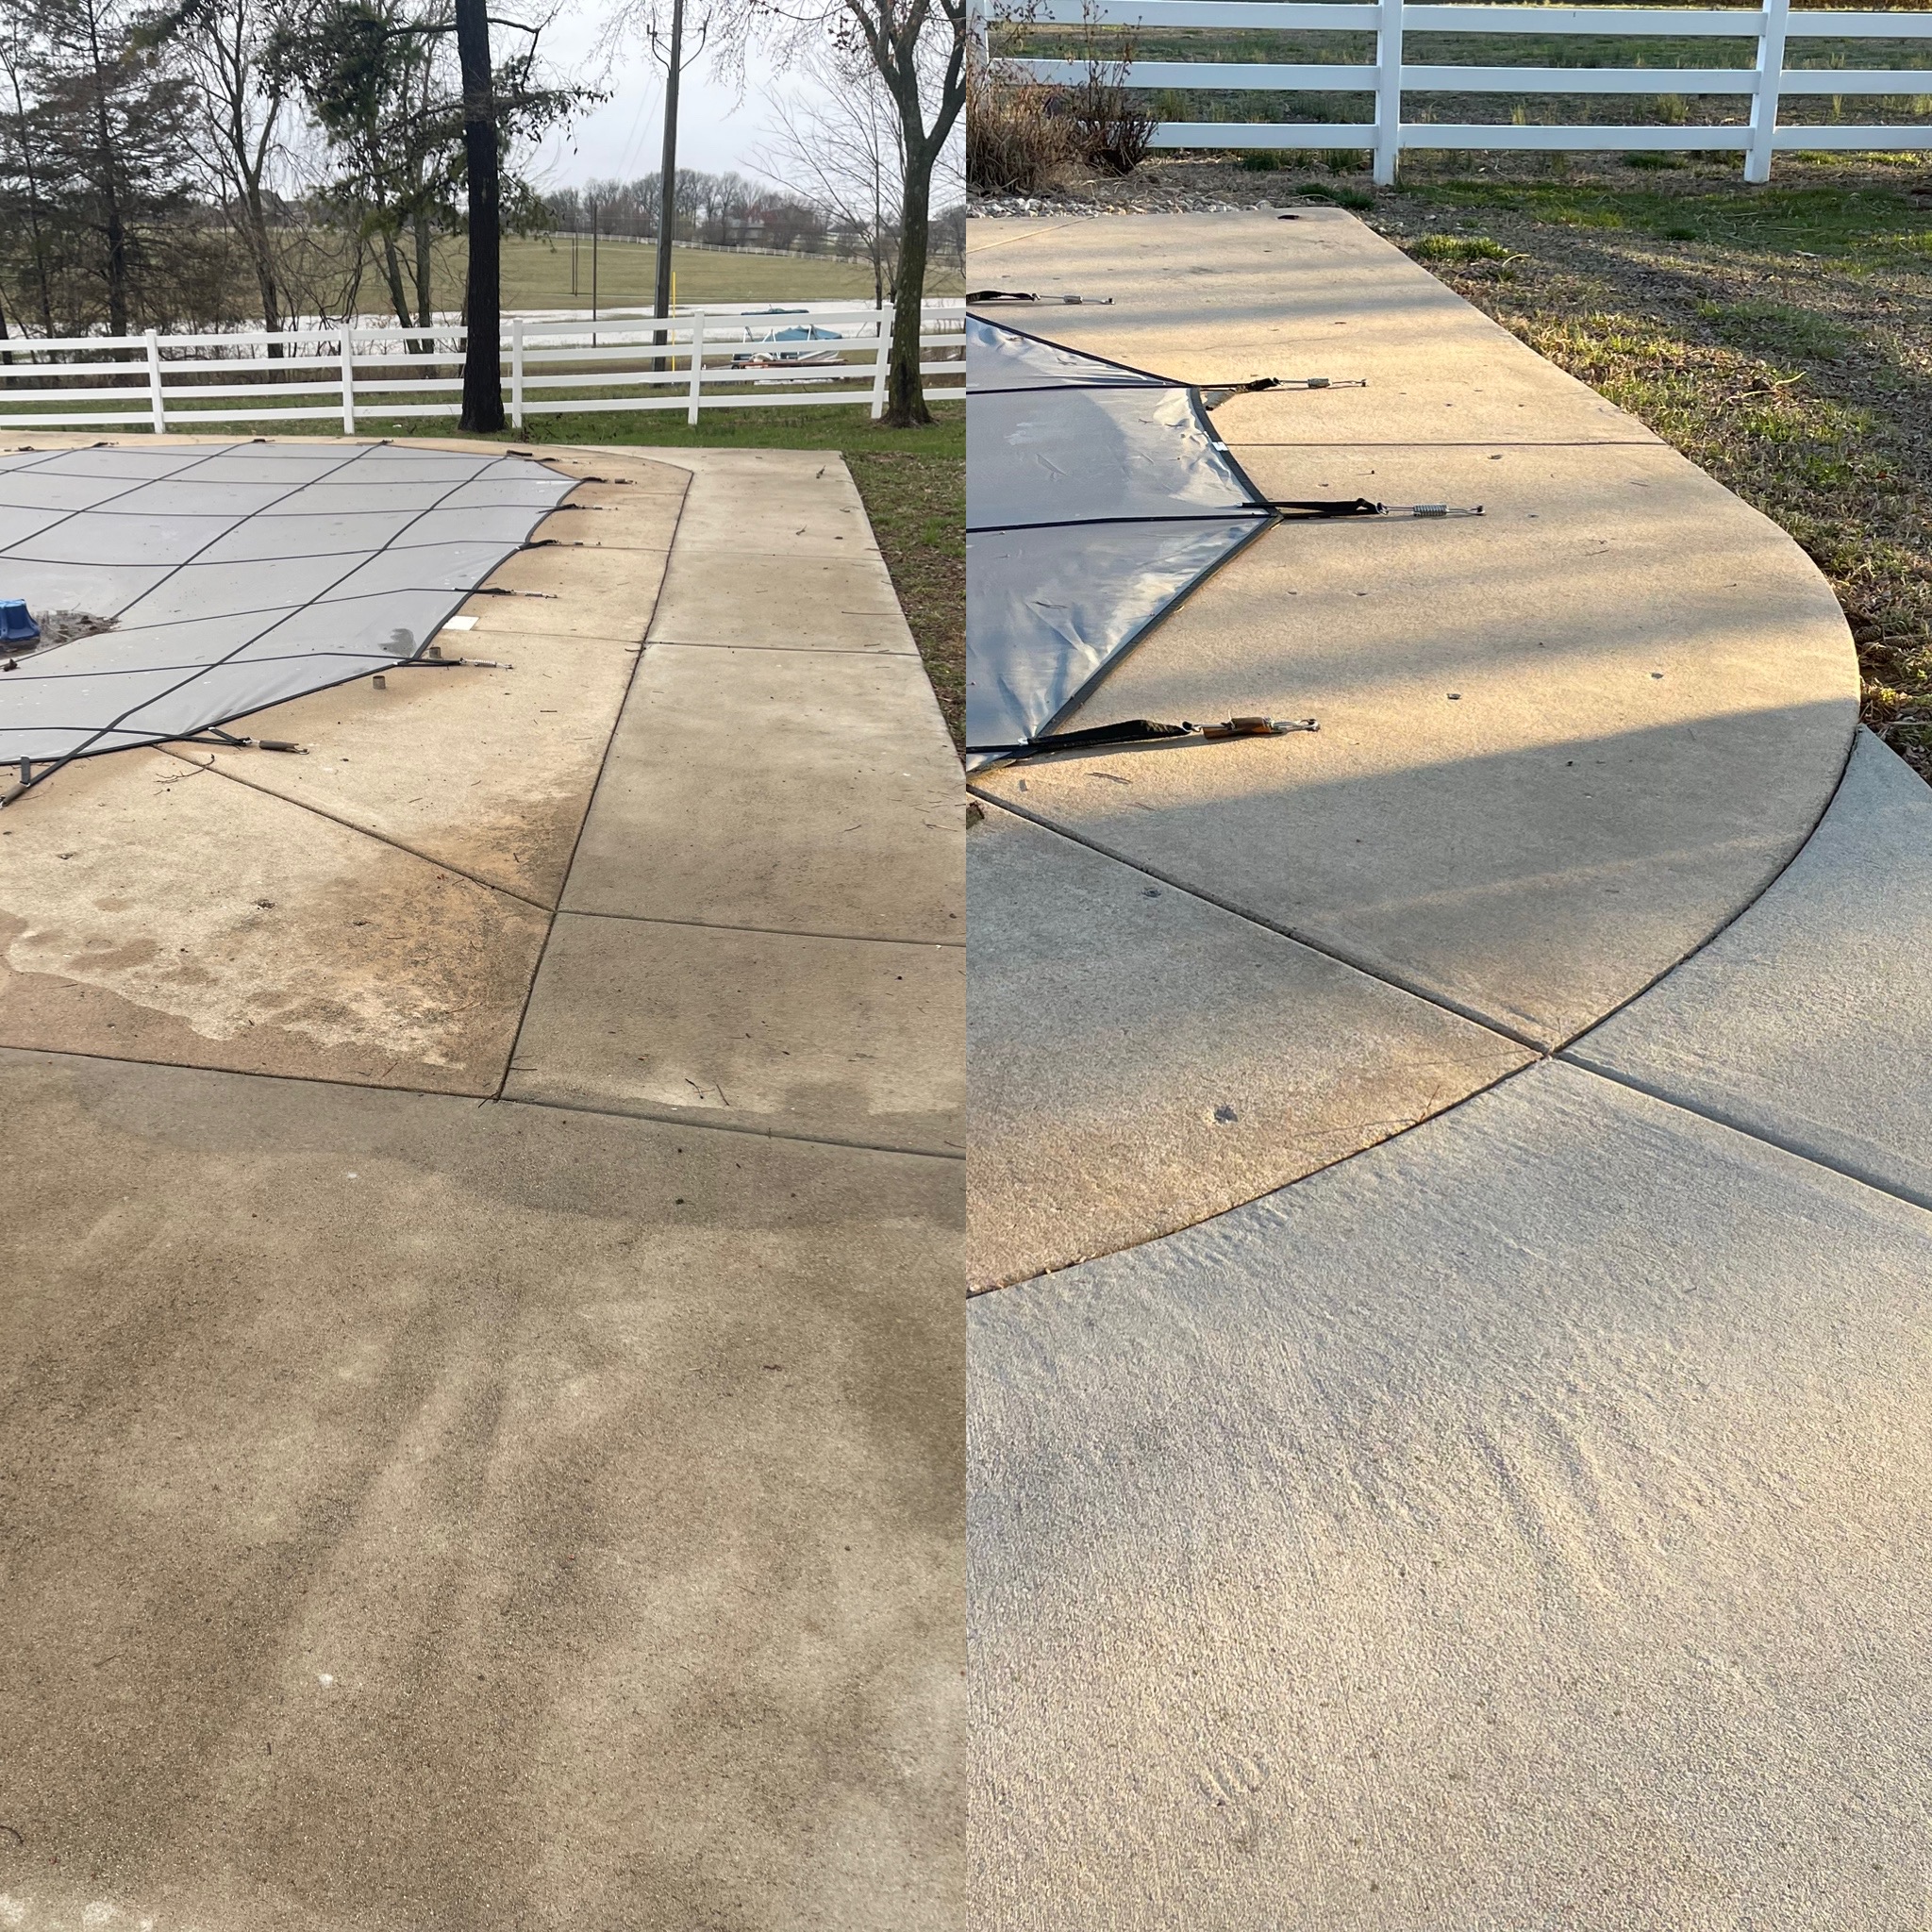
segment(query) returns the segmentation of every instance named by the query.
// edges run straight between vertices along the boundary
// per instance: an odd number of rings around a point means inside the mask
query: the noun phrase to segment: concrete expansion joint
[[[647,647],[742,651],[762,651],[791,654],[804,653],[819,656],[898,657],[917,657],[916,648],[875,646],[832,646],[814,644],[778,644],[675,638],[648,638]]]
[[[610,911],[598,908],[557,908],[559,916],[613,920],[645,924],[680,926],[708,930],[751,933],[784,938],[818,939],[891,946],[930,949],[964,950],[967,942],[962,940],[940,940],[917,935],[913,936],[789,926],[760,925],[734,922]]]
[[[1477,1099],[1554,1062],[1599,1078],[1865,1188],[1909,1208],[1932,1214],[1932,1190],[1919,1190],[1823,1151],[1795,1135],[1785,1135],[1735,1116],[1720,1107],[1698,1105],[1658,1084],[1599,1063],[1573,1050],[1596,1030],[1660,987],[1684,966],[1707,951],[1771,892],[1810,848],[1847,779],[1860,734],[1853,730],[1837,780],[1805,838],[1764,884],[1714,932],[1624,1000],[1554,1047],[1515,1031],[1490,1017],[1374,970],[1285,925],[1278,925],[1076,834],[1009,800],[968,786],[982,807],[996,807],[1049,834],[1094,851],[1135,873],[1309,949],[1507,1039],[1537,1056],[1528,1065],[1508,1069],[1453,1104],[1401,1130],[1395,1139],[1457,1112]],[[1079,1257],[1013,1280],[969,1288],[969,1300],[1020,1287],[1120,1253],[1149,1247],[1252,1204],[1241,1203],[1123,1247]],[[1377,1142],[1315,1167],[1270,1192],[1284,1193],[1323,1174],[1376,1152],[1385,1142]]]
[[[543,939],[525,989],[515,1028],[493,1097],[501,1100],[516,1063],[517,1053],[528,1024],[531,1008],[557,930],[558,908],[567,893],[591,808],[608,768],[612,744],[636,684],[639,666],[642,663],[662,592],[663,577],[660,574],[635,648],[629,652],[630,662],[610,728],[590,787],[557,891],[557,904],[543,908],[547,921]],[[677,508],[667,541],[666,557],[675,549],[689,498],[691,472],[686,471],[687,482],[677,496]]]
[[[1805,1143],[1793,1136],[1779,1135],[1760,1125],[1744,1123],[1720,1108],[1702,1107],[1631,1074],[1574,1057],[1566,1047],[1551,1057],[1572,1069],[1638,1093],[1761,1145],[1767,1146],[1916,1209],[1932,1214],[1932,1191],[1920,1191],[1879,1176]]]
[[[910,1158],[964,1163],[965,1150],[940,1149],[911,1142],[810,1132],[769,1116],[739,1120],[703,1117],[695,1110],[672,1108],[601,1107],[529,1094],[502,1092],[481,1097],[491,1105],[529,1108],[610,1119],[655,1122],[700,1131],[711,1131]]]
[[[212,757],[205,762],[164,744],[158,748],[199,773],[223,778],[267,797],[271,797],[456,876],[461,877],[496,895],[521,903],[547,915],[554,913],[554,907],[477,874],[390,835],[326,809],[312,801],[291,796],[257,783],[240,774],[214,763]]]
[[[1555,1051],[1548,1044],[1476,1008],[1456,1001],[1441,991],[1406,979],[1286,924],[1272,922],[1242,907],[1124,855],[979,787],[969,785],[969,791],[982,806],[997,808],[1069,842],[1092,851],[1191,899],[1209,906],[1467,1022],[1545,1059]]]

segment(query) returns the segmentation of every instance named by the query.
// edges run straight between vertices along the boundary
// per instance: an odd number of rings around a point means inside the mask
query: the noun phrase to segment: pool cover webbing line
[[[0,676],[0,764],[29,759],[50,772],[81,756],[182,738],[377,670],[416,661],[442,624],[577,483],[530,459],[369,442],[351,451],[251,441],[201,449],[189,460],[156,464],[157,452],[110,444],[36,454],[30,463],[0,461],[0,519],[32,526],[0,552],[0,586],[26,587],[46,608],[85,603],[123,624],[19,659],[19,670]],[[84,560],[85,543],[60,557],[58,535],[81,517],[94,517],[90,538],[114,558]],[[105,703],[92,715],[61,699],[59,719],[42,711],[61,685],[82,692],[92,680]],[[42,511],[31,483],[54,472],[68,497]],[[180,641],[212,632],[207,655],[180,654]],[[125,500],[145,489],[156,508],[137,514]],[[316,489],[348,495],[348,503],[301,499]],[[306,526],[324,541],[311,551],[296,541]],[[287,646],[258,649],[286,626]],[[452,527],[437,538],[432,516]]]

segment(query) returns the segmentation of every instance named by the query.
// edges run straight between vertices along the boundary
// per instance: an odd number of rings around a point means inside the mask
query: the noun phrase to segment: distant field
[[[676,247],[672,251],[676,298],[680,304],[803,301],[871,300],[874,290],[869,264],[820,258],[762,256]],[[505,240],[502,282],[504,307],[509,309],[589,308],[591,297],[591,250],[588,236],[578,242],[576,290],[573,294],[572,248],[569,236]],[[597,248],[597,297],[600,308],[648,308],[655,290],[656,247],[604,236]],[[434,254],[435,305],[440,311],[460,308],[467,264],[467,241],[454,236],[438,242]],[[358,308],[365,315],[394,319],[380,279],[365,275]],[[928,293],[962,294],[964,276],[955,269],[936,269],[928,277]]]

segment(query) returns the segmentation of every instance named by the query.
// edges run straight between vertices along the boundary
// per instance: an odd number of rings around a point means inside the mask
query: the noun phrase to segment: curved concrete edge
[[[993,806],[969,837],[968,1064],[971,1095],[968,1291],[997,1288],[1049,1269],[1136,1244],[1216,1214],[1401,1131],[1532,1060],[1529,1050],[1274,932]]]
[[[1058,950],[1045,941],[1073,857],[1040,869],[976,868],[971,1081],[981,1107],[974,1213],[974,1283],[995,1287],[1202,1219],[1395,1133],[1493,1079],[1441,1080],[1422,1106],[1391,1105],[1407,1062],[1434,1058],[1410,1037],[1370,1079],[1344,1042],[1363,1003],[1407,996],[1493,1035],[1498,1055],[1558,1052],[1724,930],[1779,876],[1811,834],[1841,777],[1857,714],[1856,658],[1830,587],[1785,532],[1490,321],[1353,218],[1335,211],[1291,231],[1259,217],[1110,217],[1023,235],[997,224],[1001,285],[1114,294],[1115,306],[1046,308],[1021,321],[1072,345],[1195,376],[1307,373],[1300,358],[1340,341],[1371,388],[1236,397],[1215,422],[1271,492],[1486,503],[1480,520],[1293,525],[1270,534],[1178,608],[1108,677],[1080,717],[1320,714],[1322,733],[1213,748],[1136,747],[978,774],[977,795],[1123,867],[1123,877],[1252,923],[1254,938],[1327,959],[1290,1025],[1262,1000],[1244,1028],[1183,972],[1165,1008],[1128,1027],[1159,974],[1126,886],[1112,911],[1085,893]],[[1259,1109],[1276,1139],[1241,1158],[1202,1124],[1266,1057],[1316,1035],[1329,1041]],[[1104,1108],[1092,1064],[1097,1045],[1117,1068]],[[1024,1159],[999,1150],[1024,1129]]]
[[[1163,1932],[1177,1922],[1396,1931],[1531,1924],[1603,1932],[1663,1925],[1907,1924],[1917,1911],[1932,1741],[1932,1639],[1915,1607],[1932,1585],[1932,1353],[1925,1318],[1932,1215],[1577,1067],[1545,1062],[1371,1152],[1190,1231],[970,1305],[974,1921],[992,1932]]]
[[[1626,1007],[1564,1050],[1567,1058],[1932,1208],[1932,986],[1920,967],[1932,956],[1932,789],[1870,732],[1859,731],[1840,787],[1809,841],[1770,888],[1714,940]]]

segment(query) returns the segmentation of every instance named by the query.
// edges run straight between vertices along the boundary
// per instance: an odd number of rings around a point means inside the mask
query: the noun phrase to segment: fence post
[[[1764,0],[1759,21],[1759,41],[1749,124],[1749,143],[1745,157],[1744,178],[1747,183],[1764,183],[1770,179],[1785,57],[1790,0]]]
[[[350,319],[345,316],[341,334],[341,420],[343,435],[353,435],[356,430],[356,414],[354,393],[354,369],[353,330]]]
[[[511,393],[511,424],[519,432],[524,428],[525,320],[520,316],[512,319]]]
[[[872,421],[879,421],[884,413],[890,360],[891,336],[887,325],[888,311],[879,308],[875,312],[875,327],[877,339],[870,413]]]
[[[145,332],[145,345],[151,404],[153,432],[158,435],[166,432],[165,403],[157,333],[153,328]]]
[[[1397,177],[1402,106],[1401,75],[1404,35],[1404,0],[1379,0],[1377,37],[1374,138],[1373,179],[1377,186],[1391,186]]]
[[[700,308],[692,314],[690,348],[690,376],[688,408],[688,425],[694,425],[698,423],[701,405],[701,390],[704,363],[705,311]]]

